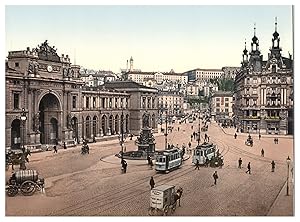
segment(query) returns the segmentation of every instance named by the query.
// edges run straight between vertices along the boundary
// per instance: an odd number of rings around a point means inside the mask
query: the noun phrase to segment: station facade
[[[5,88],[6,98],[5,104],[6,118],[5,126],[6,144],[6,148],[17,149],[23,146],[23,142],[26,147],[34,149],[40,147],[44,144],[54,144],[66,142],[66,144],[71,144],[82,141],[83,139],[92,140],[96,140],[121,133],[121,125],[124,133],[131,133],[132,129],[137,127],[131,113],[131,102],[133,95],[124,91],[119,91],[96,87],[85,87],[80,75],[80,66],[71,64],[70,59],[67,55],[58,56],[55,47],[50,47],[47,40],[37,47],[32,49],[28,48],[21,51],[10,51],[7,58],[5,70],[6,82]],[[156,95],[154,91],[153,98],[156,103]],[[21,116],[26,116],[26,120],[21,120]]]

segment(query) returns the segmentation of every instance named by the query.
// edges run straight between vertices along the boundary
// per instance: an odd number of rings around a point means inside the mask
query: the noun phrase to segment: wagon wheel
[[[157,213],[155,208],[150,207],[148,211],[149,216],[155,216]]]
[[[173,214],[175,211],[177,207],[177,201],[175,201],[173,205],[171,207],[171,213]]]
[[[7,194],[10,198],[11,197],[15,196],[18,192],[18,188],[16,186],[10,185],[9,186],[7,190]]]
[[[36,188],[36,184],[34,182],[30,181],[26,181],[22,183],[21,186],[21,193],[25,196],[29,196],[33,195],[34,191],[35,193]]]
[[[166,216],[169,214],[169,205],[166,205],[163,210],[163,215]]]

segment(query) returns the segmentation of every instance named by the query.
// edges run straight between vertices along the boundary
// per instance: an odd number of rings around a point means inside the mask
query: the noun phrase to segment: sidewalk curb
[[[293,200],[292,213],[291,215],[286,215],[274,214],[275,211],[276,213],[276,208],[278,208],[278,204],[279,206],[281,201],[280,198],[283,198],[281,197],[286,196],[285,191],[287,183],[287,181],[285,181],[282,187],[278,193],[274,201],[270,207],[270,208],[266,216],[294,216],[294,185],[293,186],[293,193],[288,196],[291,196]],[[280,212],[280,210],[277,210],[277,212]],[[291,185],[291,182],[290,183]]]

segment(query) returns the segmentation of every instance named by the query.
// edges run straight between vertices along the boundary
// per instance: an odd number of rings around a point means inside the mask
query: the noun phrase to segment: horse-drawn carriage
[[[43,191],[44,185],[44,179],[38,177],[38,172],[35,170],[19,170],[12,174],[12,175],[7,183],[6,187],[6,191],[7,195],[11,197],[16,195],[19,191],[25,196],[29,196],[33,195],[36,190],[40,190]]]
[[[12,166],[12,170],[14,170],[14,165],[20,165],[20,169],[26,170],[25,162],[29,162],[28,155],[31,155],[30,149],[29,151],[28,149],[23,152],[22,150],[11,150],[6,153],[6,170],[8,170],[10,164]]]
[[[252,147],[253,145],[253,139],[250,137],[249,136],[245,142],[245,145],[250,146]]]
[[[89,146],[85,143],[84,143],[81,149],[81,154],[85,155],[83,154],[89,154]]]
[[[179,207],[180,205],[180,199],[182,195],[183,191],[184,190],[180,187],[176,190],[175,191],[175,186],[171,185],[162,185],[157,187],[156,187],[151,190],[150,203],[149,215],[154,216],[162,216],[162,215],[166,216],[171,214],[175,212],[177,205],[178,200],[179,202]]]

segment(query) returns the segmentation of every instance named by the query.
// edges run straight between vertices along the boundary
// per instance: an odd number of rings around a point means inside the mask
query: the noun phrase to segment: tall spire
[[[256,36],[256,23],[254,23],[254,36]]]
[[[275,17],[275,32],[277,32],[277,17]]]
[[[245,48],[243,52],[244,52],[244,55],[246,55],[248,51],[247,52],[246,45],[246,37],[245,39]]]

